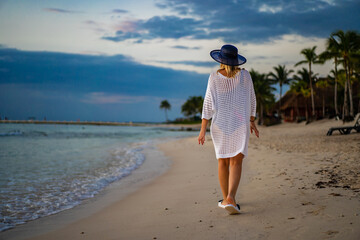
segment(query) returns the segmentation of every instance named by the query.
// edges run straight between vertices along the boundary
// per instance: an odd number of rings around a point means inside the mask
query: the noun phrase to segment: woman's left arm
[[[256,101],[256,97],[253,84],[250,73],[249,75],[250,85],[250,108],[251,112],[250,119],[250,126],[251,134],[254,130],[256,136],[259,137],[259,132],[255,124],[256,110],[256,106],[257,102]]]
[[[251,76],[249,73],[250,79],[249,78],[250,82],[250,98],[251,112],[250,116],[253,117],[254,120],[256,116],[256,106],[257,104],[256,97],[254,89],[253,82],[251,78]]]

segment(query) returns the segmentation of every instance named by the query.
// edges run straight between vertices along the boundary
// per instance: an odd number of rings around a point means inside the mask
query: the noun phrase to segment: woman
[[[245,57],[239,55],[236,47],[231,45],[225,45],[219,50],[214,50],[210,52],[211,57],[216,61],[220,63],[220,68],[218,71],[211,73],[208,82],[202,110],[202,124],[198,140],[199,144],[204,144],[205,140],[206,128],[209,120],[212,118],[210,132],[218,161],[218,172],[220,185],[223,195],[223,199],[218,202],[218,206],[227,210],[231,214],[235,214],[240,213],[240,206],[236,202],[235,198],[241,175],[243,158],[247,156],[250,131],[259,137],[259,132],[256,127],[255,123],[256,109],[256,98],[251,77],[248,71],[237,66],[244,64],[246,61]]]

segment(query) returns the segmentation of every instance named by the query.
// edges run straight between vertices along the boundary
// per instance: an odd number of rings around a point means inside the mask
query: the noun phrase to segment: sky
[[[238,49],[240,54],[247,58],[247,63],[241,66],[248,70],[254,69],[262,73],[273,71],[273,67],[280,64],[296,71],[306,66],[293,67],[295,63],[303,59],[300,53],[302,49],[317,46],[317,54],[325,50],[325,43],[330,34],[338,29],[360,31],[360,0],[306,0],[300,1],[288,0],[248,1],[240,0],[141,0],[135,1],[109,0],[95,1],[45,0],[41,1],[0,0],[0,115],[2,119],[6,116],[10,119],[26,119],[33,116],[37,119],[60,120],[158,122],[165,121],[165,112],[159,108],[161,100],[167,99],[172,106],[168,114],[170,121],[181,116],[181,106],[189,96],[204,96],[209,74],[218,68],[218,64],[210,58],[209,52],[214,49],[220,49],[223,44],[234,44]],[[325,78],[333,66],[331,61],[325,64],[314,66],[314,72]],[[283,94],[289,87],[284,86]],[[279,97],[278,91],[274,94]]]

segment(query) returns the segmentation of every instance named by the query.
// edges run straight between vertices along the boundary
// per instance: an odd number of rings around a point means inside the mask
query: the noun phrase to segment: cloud
[[[171,9],[175,11],[182,15],[187,15],[191,13],[192,11],[189,5],[185,3],[183,4],[179,3],[175,4],[174,2],[170,1],[162,1],[164,2],[159,2],[155,3],[155,7],[156,6],[161,9]]]
[[[181,18],[174,16],[155,16],[146,21],[140,23],[141,28],[149,31],[148,36],[152,38],[161,36],[163,38],[180,38],[190,36],[201,33],[205,33],[201,28],[202,22],[191,18]]]
[[[114,36],[105,36],[101,38],[103,39],[110,40],[115,42],[119,42],[128,39],[140,39],[138,40],[161,38],[172,38],[177,39],[177,38],[198,36],[207,34],[202,29],[202,22],[192,18],[182,18],[175,16],[156,16],[146,20],[135,20],[123,22],[124,26],[130,26],[133,28],[126,28],[126,31],[122,28],[116,32]]]
[[[97,25],[97,23],[95,21],[91,20],[87,20],[83,22],[90,25]]]
[[[137,21],[125,20],[127,21],[123,21],[117,24],[115,24],[113,28],[117,31],[128,32],[136,32],[136,31],[138,27]]]
[[[128,13],[128,11],[123,9],[114,9],[110,12],[113,13],[118,13],[123,14],[124,13]]]
[[[213,67],[220,64],[216,63],[218,62],[212,61],[156,61],[160,63],[177,64],[190,65],[198,67]]]
[[[76,54],[42,51],[26,51],[8,48],[0,48],[1,66],[0,75],[0,107],[2,116],[7,116],[11,119],[25,119],[29,116],[36,116],[39,120],[45,116],[49,119],[73,120],[79,118],[83,120],[136,121],[164,121],[164,114],[159,108],[161,100],[168,99],[173,107],[169,117],[174,118],[181,116],[181,104],[190,96],[205,95],[208,74],[199,74],[192,72],[175,70],[139,64],[129,57],[122,55],[107,56],[103,55],[96,55]]]
[[[191,49],[192,50],[197,50],[202,48],[198,46],[196,47],[191,47],[180,45],[174,45],[176,46],[172,46],[172,48],[179,49],[183,49],[187,50]]]
[[[86,27],[88,27],[94,31],[98,33],[101,33],[102,34],[107,31],[104,27],[105,25],[105,24],[91,20],[87,20],[82,22],[88,26]]]
[[[220,39],[226,42],[261,43],[277,39],[286,34],[295,34],[307,37],[328,37],[331,32],[338,29],[348,30],[351,29],[360,29],[360,22],[358,18],[360,14],[360,2],[355,0],[342,1],[320,0],[311,0],[297,1],[293,0],[285,1],[251,1],[245,2],[241,1],[227,0],[222,1],[220,8],[217,0],[166,0],[155,5],[162,9],[167,9],[177,13],[177,16],[173,15],[163,16],[155,16],[149,19],[132,21],[137,27],[133,29],[131,34],[124,34],[124,31],[117,32],[113,35],[102,37],[105,39],[117,42],[128,39],[145,40],[143,39],[165,38],[180,39],[178,38],[199,39]],[[191,18],[187,16],[191,13]]]
[[[272,14],[280,12],[283,10],[281,6],[270,6],[266,4],[264,4],[259,8],[259,12],[263,12],[274,13]]]
[[[157,2],[156,4],[155,2],[155,6],[156,6],[161,9],[165,9],[169,7],[168,6],[167,4]]]
[[[108,93],[102,92],[90,92],[92,93],[87,93],[83,99],[81,101],[86,103],[97,104],[103,104],[124,103],[128,104],[129,103],[136,103],[145,101],[148,98],[145,96],[129,96],[125,95]]]
[[[88,50],[84,50],[79,52],[80,54],[91,55],[105,55],[103,56],[108,55],[104,52],[98,51]]]
[[[115,36],[105,36],[101,38],[103,39],[112,41],[117,42],[123,41],[129,39],[137,39],[142,37],[143,36],[139,33],[135,32],[125,32],[121,30],[120,30],[116,32]],[[140,39],[139,39],[140,41],[142,40]]]
[[[272,59],[279,59],[283,57],[279,56],[268,56],[261,55],[257,56],[254,56],[250,58],[253,60],[257,60]]]
[[[77,11],[69,10],[58,8],[43,8],[44,11],[59,13],[82,13],[81,11]]]
[[[44,88],[48,87],[66,91],[73,91],[85,93],[94,92],[102,92],[131,96],[154,96],[183,98],[191,94],[201,93],[205,84],[206,86],[207,75],[184,71],[175,70],[158,67],[143,65],[136,62],[130,57],[122,55],[115,55],[111,56],[103,55],[93,55],[64,53],[43,51],[24,51],[6,48],[0,49],[1,63],[1,68],[7,69],[7,71],[0,71],[0,84],[8,83],[35,84],[40,88]]]

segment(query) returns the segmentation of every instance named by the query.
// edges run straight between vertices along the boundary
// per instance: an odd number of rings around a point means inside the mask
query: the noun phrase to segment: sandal
[[[225,206],[225,208],[229,213],[231,215],[235,214],[239,214],[240,212],[240,208],[239,204],[235,204],[237,205],[235,206],[231,204],[229,204]]]
[[[222,199],[218,201],[218,207],[223,208],[225,208],[225,205],[222,204],[223,200],[224,199]]]

